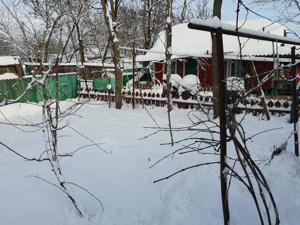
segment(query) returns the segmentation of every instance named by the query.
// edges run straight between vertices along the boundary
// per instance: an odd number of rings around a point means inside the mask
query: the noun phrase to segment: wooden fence
[[[167,99],[165,95],[156,92],[151,90],[137,90],[134,94],[130,91],[123,91],[123,100],[128,104],[132,103],[134,98],[135,103],[160,107],[164,107],[167,103]],[[209,109],[212,108],[213,102],[213,97],[206,95],[200,95],[194,96],[187,93],[183,93],[182,96],[174,95],[172,99],[173,105],[179,108],[188,109],[199,109],[200,107],[204,107]],[[91,98],[96,100],[105,101],[109,101],[114,102],[115,98],[114,92],[110,92],[106,91],[93,89],[92,84],[87,84],[88,88],[81,84],[81,87],[78,92],[79,97],[86,98]],[[292,102],[290,100],[278,99],[268,99],[266,101],[268,108],[271,113],[290,113],[291,109]],[[241,101],[238,106],[238,111],[248,111],[256,113],[261,113],[263,110],[260,98],[252,97],[247,97]]]

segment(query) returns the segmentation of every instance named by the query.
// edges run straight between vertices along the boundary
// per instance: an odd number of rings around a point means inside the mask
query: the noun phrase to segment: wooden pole
[[[132,106],[134,110],[135,108],[135,71],[136,57],[135,42],[134,40],[133,42],[133,50],[132,48],[133,61],[132,72],[133,76],[132,80],[133,79],[133,91]]]
[[[217,60],[218,64],[217,65],[218,81],[219,97],[218,95],[219,101],[219,107],[218,112],[219,110],[220,132],[220,175],[221,191],[222,203],[223,213],[224,225],[229,225],[230,221],[230,216],[228,200],[227,175],[226,173],[227,169],[226,156],[227,158],[226,133],[226,125],[227,121],[226,114],[226,84],[224,70],[224,54],[223,47],[222,32],[222,28],[217,28],[215,33],[212,34],[215,35],[216,39]]]
[[[295,154],[298,158],[299,157],[299,153],[298,134],[298,116],[299,118],[298,111],[298,100],[297,85],[296,68],[294,64],[295,64],[295,47],[294,45],[291,49],[292,65],[292,73],[294,80],[293,78],[292,86],[293,104],[291,115],[291,121],[293,122],[294,128],[294,142]]]

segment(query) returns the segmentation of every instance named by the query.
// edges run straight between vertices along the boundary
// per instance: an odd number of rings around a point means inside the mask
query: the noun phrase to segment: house
[[[22,66],[20,62],[20,58],[16,56],[0,56],[0,76],[3,74],[15,74],[19,77],[23,77],[24,76],[24,72]]]
[[[246,83],[251,87],[257,84],[256,73],[262,78],[277,65],[281,63],[285,64],[290,62],[289,56],[291,51],[291,46],[287,45],[258,40],[244,38],[240,38],[240,44],[237,37],[225,35],[223,35],[223,39],[225,63],[225,73],[227,77],[235,76],[236,77],[249,78]],[[176,73],[183,77],[188,74],[193,74],[198,76],[202,87],[212,87],[212,76],[211,55],[212,51],[211,34],[208,32],[190,29],[189,30],[187,22],[172,27],[172,73]],[[166,72],[165,61],[165,33],[163,30],[159,35],[153,47],[147,51],[145,55],[138,55],[137,61],[151,64],[153,76],[162,83],[164,73]],[[248,20],[243,24],[243,28],[271,33],[278,35],[284,35],[287,28],[278,23],[273,23],[264,19],[257,19],[255,20]],[[272,81],[269,81],[262,86],[268,91],[272,88]],[[229,22],[229,24],[235,25],[235,22]],[[240,45],[242,54],[240,56]]]

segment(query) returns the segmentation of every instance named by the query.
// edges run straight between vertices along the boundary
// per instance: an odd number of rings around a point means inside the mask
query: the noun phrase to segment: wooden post
[[[296,67],[294,66],[295,62],[295,47],[294,45],[291,49],[292,63],[292,72],[293,78],[292,87],[293,103],[291,115],[291,121],[293,122],[294,126],[294,142],[295,154],[298,158],[299,157],[299,153],[298,134],[298,116],[299,118],[298,111],[298,99],[297,86]]]
[[[226,84],[224,70],[224,54],[223,47],[222,32],[222,28],[217,28],[215,33],[214,33],[216,40],[217,61],[218,63],[216,68],[218,76],[217,85],[218,90],[219,88],[218,102],[218,106],[220,126],[220,175],[221,191],[222,203],[223,213],[224,225],[229,225],[230,221],[230,216],[228,200],[227,176],[226,171],[227,166],[226,159],[227,155],[226,136],[226,125],[227,121],[226,114]]]
[[[133,76],[132,80],[133,78],[133,86],[132,105],[133,109],[135,109],[135,70],[136,58],[135,45],[135,41],[133,41],[133,50],[132,48],[133,61],[132,72]]]

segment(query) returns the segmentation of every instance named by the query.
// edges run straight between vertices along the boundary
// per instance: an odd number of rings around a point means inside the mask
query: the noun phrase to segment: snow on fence
[[[167,105],[167,99],[165,95],[152,90],[138,90],[134,93],[131,91],[122,91],[124,101],[129,104],[133,102],[133,96],[137,104],[142,104],[160,107],[163,107]],[[213,98],[205,92],[201,92],[198,96],[185,93],[181,96],[174,96],[172,100],[174,106],[185,109],[198,109],[202,106],[210,109],[213,105]],[[88,89],[85,88],[84,82],[80,82],[80,88],[78,91],[78,96],[84,98],[91,98],[96,100],[105,101],[110,101],[114,102],[115,98],[114,92],[109,92],[105,90],[98,90],[93,88],[92,85],[88,85]],[[291,109],[292,101],[279,99],[269,99],[266,103],[271,113],[290,113]],[[259,113],[263,111],[262,103],[260,98],[254,97],[247,97],[238,105],[238,109],[242,111],[248,111],[256,113]]]

